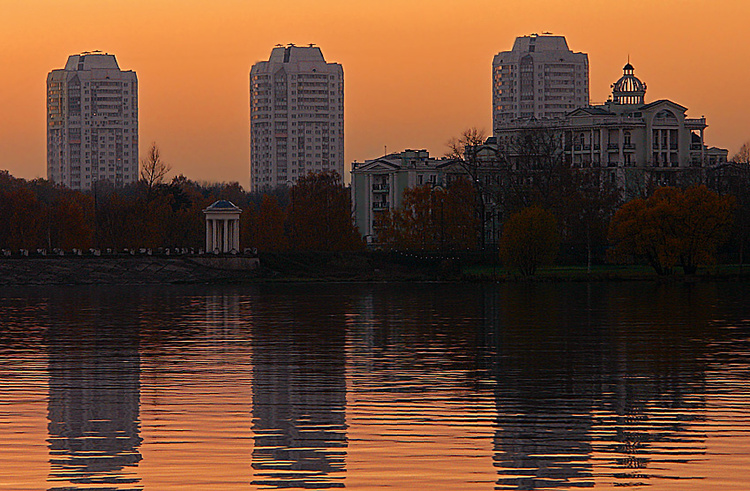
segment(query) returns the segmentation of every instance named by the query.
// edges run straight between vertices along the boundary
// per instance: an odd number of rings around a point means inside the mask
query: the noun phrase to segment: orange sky
[[[351,161],[378,157],[386,144],[390,152],[408,148],[427,148],[432,154],[443,155],[446,141],[471,125],[491,130],[491,61],[495,53],[511,48],[515,36],[544,31],[565,35],[572,50],[589,53],[592,101],[605,101],[629,54],[637,75],[648,84],[647,102],[666,97],[687,107],[690,117],[708,117],[707,143],[736,151],[750,136],[750,99],[743,94],[750,78],[750,44],[747,40],[748,0],[497,0],[283,0],[136,0],[103,2],[99,0],[0,0],[0,168],[24,178],[46,177],[45,118],[45,84],[48,71],[63,67],[68,55],[96,49],[115,54],[122,69],[136,70],[140,84],[140,129],[141,155],[151,141],[156,141],[173,170],[195,180],[236,181],[248,187],[248,75],[251,64],[267,58],[276,43],[318,44],[329,61],[342,63],[345,75],[346,168]]]

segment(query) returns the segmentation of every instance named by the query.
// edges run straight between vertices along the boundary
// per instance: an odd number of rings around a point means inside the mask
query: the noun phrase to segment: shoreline
[[[620,282],[636,281],[661,283],[727,281],[750,281],[750,266],[744,266],[741,272],[738,265],[717,265],[701,268],[696,275],[684,275],[679,271],[667,276],[659,276],[647,266],[597,265],[589,273],[584,266],[560,266],[540,269],[536,275],[525,277],[484,262],[476,255],[463,257],[388,253],[266,253],[258,257],[243,255],[138,255],[122,254],[100,255],[28,256],[0,257],[0,286],[126,285],[237,284],[342,282],[347,283],[404,283],[415,282],[474,283]]]

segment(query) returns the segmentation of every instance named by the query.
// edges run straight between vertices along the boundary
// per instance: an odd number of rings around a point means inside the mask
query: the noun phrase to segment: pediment
[[[358,164],[354,171],[360,172],[362,171],[371,172],[376,172],[381,171],[388,172],[399,169],[400,166],[390,161],[383,159],[378,159],[370,161],[360,164]]]

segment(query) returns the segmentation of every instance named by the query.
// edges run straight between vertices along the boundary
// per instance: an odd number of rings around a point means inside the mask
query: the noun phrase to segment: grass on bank
[[[527,279],[572,281],[609,280],[652,280],[662,278],[685,278],[681,268],[675,267],[672,275],[659,277],[651,267],[646,265],[616,265],[592,265],[591,270],[584,266],[555,266],[539,268],[534,276],[524,278],[518,271],[499,266],[485,265],[477,265],[464,268],[463,277],[468,280],[518,280]],[[750,265],[734,265],[716,264],[699,268],[696,277],[703,278],[710,278],[714,277],[723,278],[750,278]]]

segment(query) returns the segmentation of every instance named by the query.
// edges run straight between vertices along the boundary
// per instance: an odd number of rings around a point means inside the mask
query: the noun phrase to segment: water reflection
[[[630,291],[623,285],[612,291],[608,286],[572,285],[565,289],[544,285],[527,285],[499,291],[486,302],[496,321],[494,328],[497,429],[495,436],[495,459],[499,474],[498,489],[541,489],[591,487],[599,479],[622,485],[643,485],[653,478],[676,478],[683,473],[673,465],[689,462],[705,452],[705,435],[694,427],[704,411],[706,339],[711,336],[706,318],[712,314],[704,293],[667,286],[646,286],[653,291]]]
[[[135,486],[140,480],[133,469],[142,458],[139,449],[142,440],[139,427],[140,383],[139,326],[122,320],[132,318],[122,316],[121,303],[95,295],[83,303],[65,301],[50,303],[50,317],[56,320],[48,329],[46,338],[49,360],[48,432],[51,470],[49,480],[55,483],[51,489],[90,489],[91,485],[113,484],[119,490],[143,488]]]
[[[253,467],[256,471],[252,484],[280,488],[320,488],[343,487],[347,441],[346,435],[345,306],[340,298],[311,295],[295,298],[292,303],[270,293],[258,296],[252,308],[254,319],[263,320],[254,325],[252,338],[253,388],[253,429],[254,434]]]
[[[0,485],[29,489],[137,489],[349,488],[354,489],[564,489],[650,485],[655,489],[748,489],[750,389],[750,287],[741,285],[656,285],[640,284],[418,285],[269,285],[253,287],[146,289],[134,294],[123,288],[17,292],[0,303],[0,352],[2,356],[0,414],[6,447],[0,447]],[[39,456],[21,478],[11,474],[19,454]]]

